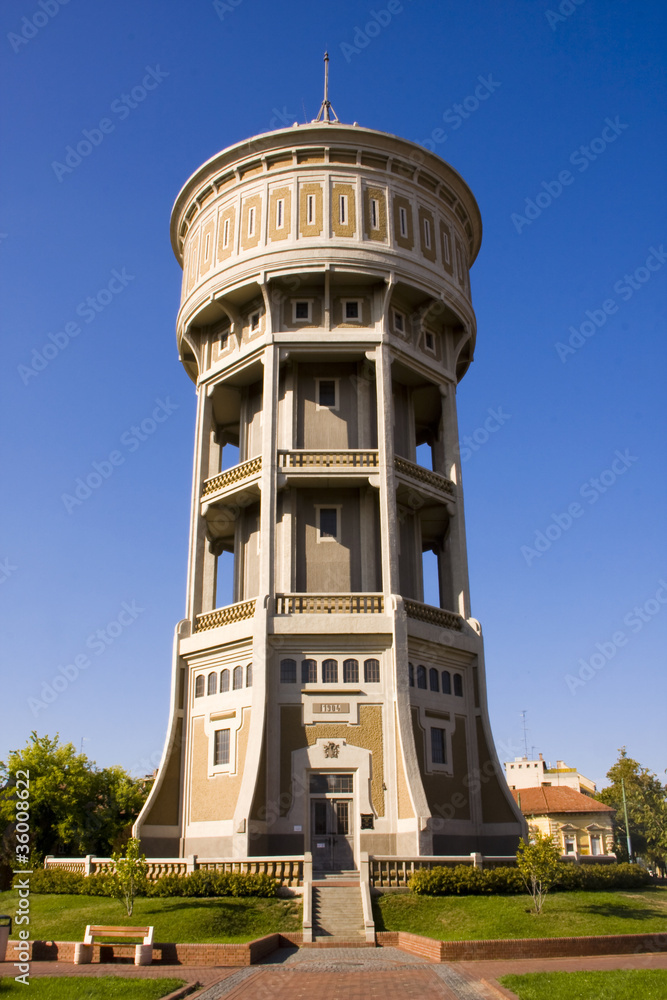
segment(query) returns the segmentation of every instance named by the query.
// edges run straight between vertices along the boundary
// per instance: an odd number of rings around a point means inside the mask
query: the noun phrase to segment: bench
[[[100,937],[131,938],[142,937],[144,942],[135,945],[134,965],[148,965],[152,963],[153,935],[154,928],[150,926],[129,927],[125,926],[87,925],[83,943],[77,942],[75,945],[74,964],[88,964],[92,962],[93,955],[94,937]]]

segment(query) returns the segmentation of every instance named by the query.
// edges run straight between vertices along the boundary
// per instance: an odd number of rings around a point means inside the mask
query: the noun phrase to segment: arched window
[[[451,684],[451,675],[449,671],[446,670],[442,672],[442,692],[447,695],[451,695],[452,691]]]
[[[343,664],[343,681],[346,683],[359,683],[359,665],[357,660],[353,659],[346,659]]]
[[[408,664],[409,682],[409,686],[414,688],[415,684],[415,676],[414,665],[411,663]]]
[[[252,686],[252,662],[246,665],[246,687]]]
[[[422,665],[417,666],[417,687],[421,689],[426,689],[427,687],[426,668]]]
[[[230,687],[230,673],[229,669],[223,669],[220,674],[220,693],[228,692]]]
[[[297,667],[295,659],[283,659],[280,664],[280,683],[296,683],[297,677]]]
[[[205,692],[205,674],[200,674],[196,676],[195,683],[195,697],[202,697]]]
[[[380,683],[380,665],[379,660],[372,658],[364,661],[364,679],[365,683]]]
[[[242,666],[238,666],[234,668],[233,675],[233,690],[241,689],[243,686],[243,670]]]
[[[338,665],[336,660],[332,659],[325,659],[322,664],[322,683],[337,683],[338,679]]]
[[[317,683],[317,662],[312,659],[306,659],[302,661],[302,684],[311,683]]]
[[[463,682],[462,675],[455,673],[453,678],[454,684],[454,692],[455,696],[463,696]]]
[[[215,695],[217,692],[217,673],[212,672],[208,675],[207,692],[208,695]]]
[[[438,692],[439,690],[439,673],[437,669],[433,667],[429,669],[429,686],[431,691]]]

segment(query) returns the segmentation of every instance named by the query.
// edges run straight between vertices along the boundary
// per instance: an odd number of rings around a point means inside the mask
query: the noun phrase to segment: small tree
[[[541,913],[545,898],[549,890],[557,880],[560,855],[558,848],[554,844],[552,838],[537,831],[531,837],[531,842],[522,841],[517,851],[517,866],[521,874],[528,893],[532,896],[536,915]]]
[[[125,856],[118,852],[111,855],[115,865],[112,883],[112,895],[123,902],[128,916],[132,916],[135,897],[139,894],[139,890],[145,885],[147,866],[145,856],[139,853],[140,841],[131,837],[127,844]]]

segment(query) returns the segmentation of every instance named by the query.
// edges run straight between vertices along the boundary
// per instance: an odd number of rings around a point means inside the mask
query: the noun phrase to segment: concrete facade
[[[494,752],[487,711],[481,626],[470,614],[455,388],[472,360],[476,331],[468,273],[481,244],[481,221],[475,199],[459,175],[445,162],[404,139],[356,126],[314,123],[261,135],[224,150],[195,172],[177,198],[172,215],[172,244],[184,274],[176,334],[182,363],[198,389],[187,613],[175,631],[170,728],[157,780],[135,828],[148,855],[274,856],[312,851],[316,868],[356,868],[360,854],[512,854],[525,827]],[[440,597],[438,607],[424,603],[424,552],[436,563]]]

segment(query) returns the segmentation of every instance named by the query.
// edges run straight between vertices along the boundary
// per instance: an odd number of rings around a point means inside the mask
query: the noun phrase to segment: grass
[[[36,1000],[156,1000],[169,994],[185,983],[183,979],[134,979],[110,976],[106,977],[38,977],[29,979],[30,997]],[[25,986],[11,979],[5,978],[0,981],[0,996],[13,997],[24,996]]]
[[[119,901],[110,898],[73,895],[49,895],[31,894],[30,899],[30,923],[31,939],[82,942],[86,924],[139,925],[154,925],[154,941],[159,942],[194,943],[243,943],[276,931],[301,931],[301,899],[236,897],[214,898],[140,898],[136,900],[132,917],[128,918]],[[0,892],[0,913],[15,914],[17,905],[16,891]],[[13,938],[17,937],[15,925]]]
[[[542,914],[536,917],[530,910],[530,899],[526,896],[453,896],[435,897],[419,896],[408,893],[387,893],[375,898],[373,904],[377,930],[405,931],[441,940],[473,940],[577,936],[634,933],[664,932],[667,926],[667,889],[661,887],[634,891],[564,892],[548,896]]]
[[[537,973],[502,977],[499,981],[505,987],[515,992],[521,1000],[607,1000],[627,1000],[633,998],[644,1000],[667,1000],[667,970],[625,970]]]

